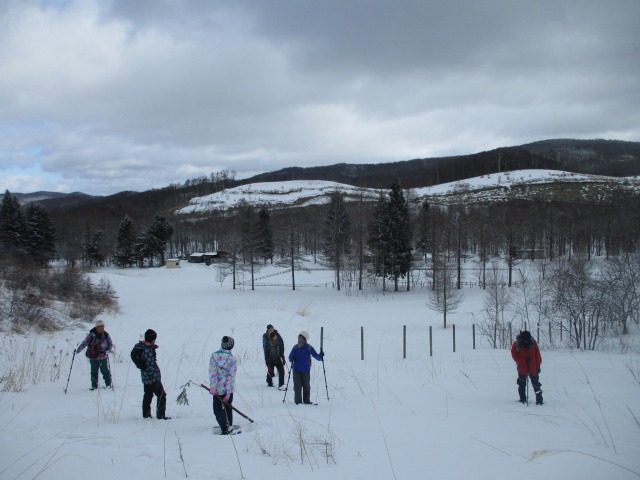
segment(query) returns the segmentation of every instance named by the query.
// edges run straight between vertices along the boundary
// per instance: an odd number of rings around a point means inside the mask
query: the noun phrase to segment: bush
[[[71,267],[53,270],[40,269],[32,267],[18,268],[5,264],[0,269],[0,319],[9,322],[9,328],[17,332],[24,332],[30,329],[41,331],[53,331],[64,327],[64,317],[90,322],[105,311],[118,312],[118,301],[111,284],[103,279],[95,286],[81,270]]]

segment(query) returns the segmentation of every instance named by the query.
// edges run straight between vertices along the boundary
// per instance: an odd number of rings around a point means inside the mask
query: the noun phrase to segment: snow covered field
[[[89,391],[89,365],[83,353],[75,357],[67,394],[65,390],[73,349],[93,325],[48,336],[1,336],[0,356],[3,372],[11,362],[26,362],[42,370],[42,382],[26,385],[23,393],[0,392],[0,479],[257,479],[462,479],[627,479],[640,478],[640,358],[637,353],[562,351],[542,351],[543,406],[517,404],[516,368],[507,350],[492,350],[479,335],[472,349],[471,317],[481,309],[482,289],[466,289],[463,305],[448,319],[456,325],[456,353],[452,351],[452,329],[443,330],[441,316],[427,308],[427,292],[336,291],[331,288],[333,271],[297,272],[297,283],[329,286],[292,289],[270,287],[231,289],[231,278],[219,281],[216,268],[183,263],[181,269],[108,269],[93,274],[95,279],[107,278],[118,293],[121,313],[101,316],[118,349],[111,359],[115,390]],[[309,330],[312,344],[319,351],[320,331],[324,326],[326,382],[321,363],[315,361],[312,371],[312,398],[318,406],[295,406],[291,386],[283,404],[284,392],[267,387],[260,340],[269,322],[280,331],[288,354],[300,330]],[[234,405],[257,422],[253,424],[236,414],[233,422],[243,427],[242,435],[214,436],[211,395],[197,385],[187,388],[189,405],[177,405],[175,399],[189,380],[206,383],[209,353],[218,349],[222,335],[234,336],[239,367]],[[141,411],[142,388],[139,372],[129,359],[129,351],[148,327],[158,331],[158,358],[172,421],[142,420]],[[402,339],[403,325],[407,328],[407,355],[403,358]],[[429,356],[429,326],[433,326],[433,357]],[[364,330],[364,361],[360,349],[361,326]],[[266,267],[260,275],[274,272],[276,267]]]

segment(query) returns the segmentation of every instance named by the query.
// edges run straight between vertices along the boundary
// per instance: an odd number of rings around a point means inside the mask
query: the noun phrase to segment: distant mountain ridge
[[[351,164],[341,163],[327,166],[311,167],[291,167],[258,175],[242,181],[242,184],[294,180],[318,180],[333,181],[360,187],[375,188],[388,188],[392,178],[398,178],[404,188],[426,187],[501,172],[530,169],[544,169],[618,177],[640,175],[640,142],[632,142],[612,140],[586,140],[556,139],[536,142],[514,147],[504,147],[476,154],[418,159],[378,164]]]
[[[422,188],[504,172],[534,169],[559,170],[573,173],[620,177],[640,175],[640,142],[633,142],[613,140],[589,140],[556,139],[540,141],[515,147],[507,147],[466,155],[418,159],[378,164],[354,164],[340,163],[326,166],[310,167],[291,167],[261,174],[242,180],[228,179],[223,186],[211,183],[175,185],[141,192],[124,191],[105,197],[93,196],[82,193],[63,194],[46,192],[37,192],[30,194],[15,194],[20,202],[37,201],[46,209],[80,214],[105,215],[121,218],[125,215],[136,217],[148,217],[153,212],[169,213],[187,205],[192,198],[205,196],[229,188],[256,183],[298,180],[321,180],[359,187],[378,189],[389,188],[393,179],[397,178],[404,188]]]

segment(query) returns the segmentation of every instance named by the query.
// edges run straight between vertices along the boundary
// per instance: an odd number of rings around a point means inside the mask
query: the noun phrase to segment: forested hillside
[[[76,194],[71,198],[59,197],[36,203],[49,215],[55,239],[54,249],[48,246],[44,254],[82,265],[162,266],[165,255],[185,257],[196,251],[222,250],[236,253],[237,257],[248,262],[248,231],[263,221],[262,230],[271,232],[270,251],[261,255],[261,260],[286,259],[294,252],[325,253],[325,208],[314,204],[301,209],[287,207],[277,210],[250,200],[230,210],[187,216],[174,214],[192,199],[258,181],[299,178],[328,179],[352,185],[378,189],[386,195],[396,180],[408,201],[410,247],[413,255],[455,249],[457,255],[480,252],[484,255],[511,258],[524,252],[542,251],[549,259],[563,254],[612,255],[636,250],[639,232],[638,197],[633,191],[599,177],[589,181],[506,186],[501,184],[510,172],[528,168],[569,169],[615,175],[640,174],[640,143],[598,140],[552,140],[458,157],[415,160],[379,165],[339,165],[302,169],[288,169],[243,180],[236,179],[234,172],[218,172],[205,177],[142,193],[126,192],[100,198]],[[372,255],[372,233],[376,204],[355,193],[345,200],[345,208],[352,227],[343,252],[351,261]],[[469,193],[463,183],[446,199],[415,196],[420,187],[496,173],[502,176],[493,187]],[[11,242],[11,234],[4,232],[5,242]],[[5,230],[10,222],[0,219]]]

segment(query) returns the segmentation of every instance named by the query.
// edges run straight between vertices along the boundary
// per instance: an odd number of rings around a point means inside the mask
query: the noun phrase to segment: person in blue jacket
[[[311,404],[310,397],[310,377],[311,359],[312,355],[317,361],[323,361],[324,353],[321,351],[319,355],[311,345],[307,343],[309,335],[307,331],[301,331],[298,337],[298,343],[292,349],[289,355],[289,359],[292,370],[294,385],[294,399],[296,404],[304,403],[305,404]]]

